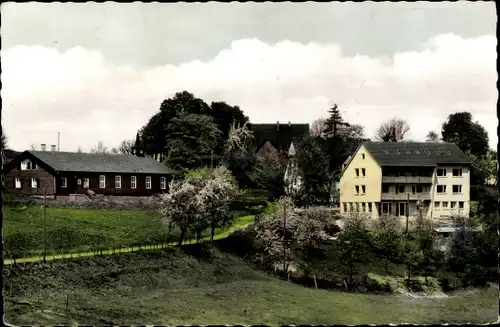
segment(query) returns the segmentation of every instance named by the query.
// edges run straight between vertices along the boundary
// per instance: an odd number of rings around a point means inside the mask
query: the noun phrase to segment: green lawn
[[[63,324],[98,325],[166,324],[170,325],[215,324],[361,324],[404,323],[432,324],[451,323],[482,323],[496,321],[498,314],[498,289],[480,290],[472,294],[441,299],[417,299],[396,295],[379,295],[336,292],[307,288],[277,279],[253,268],[240,259],[204,245],[195,245],[161,251],[124,254],[114,256],[77,260],[68,263],[38,264],[25,267],[21,273],[11,266],[7,267],[4,294],[6,298],[6,321],[18,325],[58,325]]]
[[[174,241],[178,231],[174,230],[170,232],[156,212],[148,212],[117,210],[72,209],[47,208],[46,212],[47,234],[47,254],[91,251],[97,249],[105,250],[109,249],[142,245],[169,243]],[[5,207],[4,212],[4,236],[6,252],[6,258],[39,256],[44,252],[44,211],[42,207],[31,206],[21,208]],[[230,230],[215,230],[218,237],[223,234],[249,223],[254,218],[243,211],[234,213],[238,218]],[[209,235],[207,230],[204,236]]]

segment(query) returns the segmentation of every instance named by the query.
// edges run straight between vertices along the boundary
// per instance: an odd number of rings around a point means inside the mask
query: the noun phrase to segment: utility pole
[[[284,206],[283,211],[284,209],[283,227],[284,225],[283,234],[284,232],[283,239],[283,272],[286,273],[286,201],[284,201]]]
[[[44,249],[43,260],[44,264],[46,262],[47,244],[47,235],[46,216],[46,190],[44,187]]]
[[[408,192],[407,196],[406,207],[407,205],[406,212],[406,233],[408,233],[409,225],[409,209],[410,205],[409,207],[410,202],[409,201],[410,195]]]

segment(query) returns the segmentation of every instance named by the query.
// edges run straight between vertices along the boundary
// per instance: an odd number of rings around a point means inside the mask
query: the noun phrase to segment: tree
[[[102,141],[98,141],[98,142],[95,146],[91,148],[90,152],[96,154],[105,154],[109,153],[108,149],[104,144]]]
[[[235,156],[244,156],[249,154],[252,149],[251,145],[254,138],[253,132],[249,129],[247,123],[241,125],[237,122],[233,121],[229,128],[227,136],[225,139],[224,155],[227,160]]]
[[[166,162],[171,167],[180,171],[212,164],[215,157],[213,151],[216,147],[221,137],[221,133],[213,121],[211,117],[199,114],[182,114],[172,119],[167,128],[167,132],[169,136],[167,143],[168,153]]]
[[[132,154],[132,148],[133,148],[135,144],[134,140],[122,140],[117,150],[119,153],[124,154]]]
[[[439,135],[434,131],[429,131],[426,137],[426,141],[429,142],[438,142],[439,140]]]
[[[374,222],[373,237],[373,243],[375,252],[377,256],[384,260],[385,272],[389,274],[388,265],[389,262],[397,258],[402,248],[402,244],[401,225],[399,219],[393,216],[383,215]]]
[[[489,145],[489,140],[488,135],[484,127],[477,122],[472,122],[472,116],[470,112],[458,112],[449,115],[447,119],[442,125],[441,137],[443,141],[456,143],[461,150],[465,152],[469,151],[476,156],[486,155],[488,153]]]
[[[364,258],[369,247],[370,241],[369,234],[365,219],[358,214],[353,214],[348,216],[344,217],[344,228],[340,235],[339,240],[341,244],[341,257],[348,265],[349,284],[352,284],[352,279],[354,271],[354,262]]]
[[[326,128],[326,119],[322,118],[317,118],[311,125],[311,130],[310,132],[312,137],[322,137],[324,136],[324,132]]]
[[[5,135],[2,130],[1,139],[1,149],[7,149],[7,139],[6,135]]]
[[[212,102],[210,106],[210,110],[206,114],[213,118],[214,122],[218,128],[221,132],[221,136],[220,141],[215,151],[216,154],[222,154],[225,146],[225,142],[228,138],[230,130],[233,124],[236,124],[236,126],[246,126],[249,120],[247,116],[245,116],[242,110],[237,106],[231,106],[224,102]]]
[[[399,142],[403,140],[408,132],[409,132],[410,128],[407,122],[399,118],[395,117],[388,121],[382,123],[376,133],[376,140],[384,142]]]
[[[490,155],[486,155],[478,156],[474,155],[471,151],[467,151],[466,153],[471,160],[471,175],[472,184],[486,185],[489,181],[496,178],[497,172],[497,163],[496,158]]]
[[[309,204],[328,203],[330,199],[330,186],[331,180],[329,172],[329,159],[327,155],[324,151],[318,138],[308,138],[303,141],[297,153],[297,161],[300,173],[302,184],[299,194],[300,202],[304,204]]]
[[[437,257],[435,249],[436,240],[434,232],[433,225],[431,221],[421,216],[416,220],[416,224],[414,232],[417,244],[421,252],[420,260],[417,264],[418,268],[419,266],[424,273],[426,285],[428,282],[428,277],[432,268],[436,266],[436,261]]]
[[[345,123],[341,115],[337,104],[334,104],[332,108],[328,111],[330,115],[328,119],[325,122],[325,128],[323,132],[326,137],[335,137],[340,135],[340,132],[342,128],[350,126],[346,121]]]

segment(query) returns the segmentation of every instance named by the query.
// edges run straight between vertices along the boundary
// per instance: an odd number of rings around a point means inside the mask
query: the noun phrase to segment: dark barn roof
[[[446,164],[470,164],[470,159],[456,144],[452,143],[409,142],[364,142],[362,145],[366,148],[378,163],[382,166],[409,166],[422,167],[426,166],[431,167]]]
[[[310,132],[309,124],[273,123],[275,124],[251,124],[251,128],[254,134],[255,140],[255,146],[259,149],[268,140],[277,149],[281,151],[287,151],[292,141],[296,146],[309,136]]]
[[[64,171],[106,173],[128,173],[161,174],[170,174],[171,170],[161,163],[149,157],[139,157],[132,155],[104,154],[79,153],[69,152],[33,151],[24,151],[34,156],[52,168],[56,171]]]

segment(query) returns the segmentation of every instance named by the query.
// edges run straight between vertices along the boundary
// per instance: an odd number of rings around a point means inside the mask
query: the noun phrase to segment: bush
[[[27,252],[33,249],[36,245],[40,236],[36,233],[19,232],[21,233],[16,233],[4,236],[5,249],[7,256],[14,257],[22,257]]]

